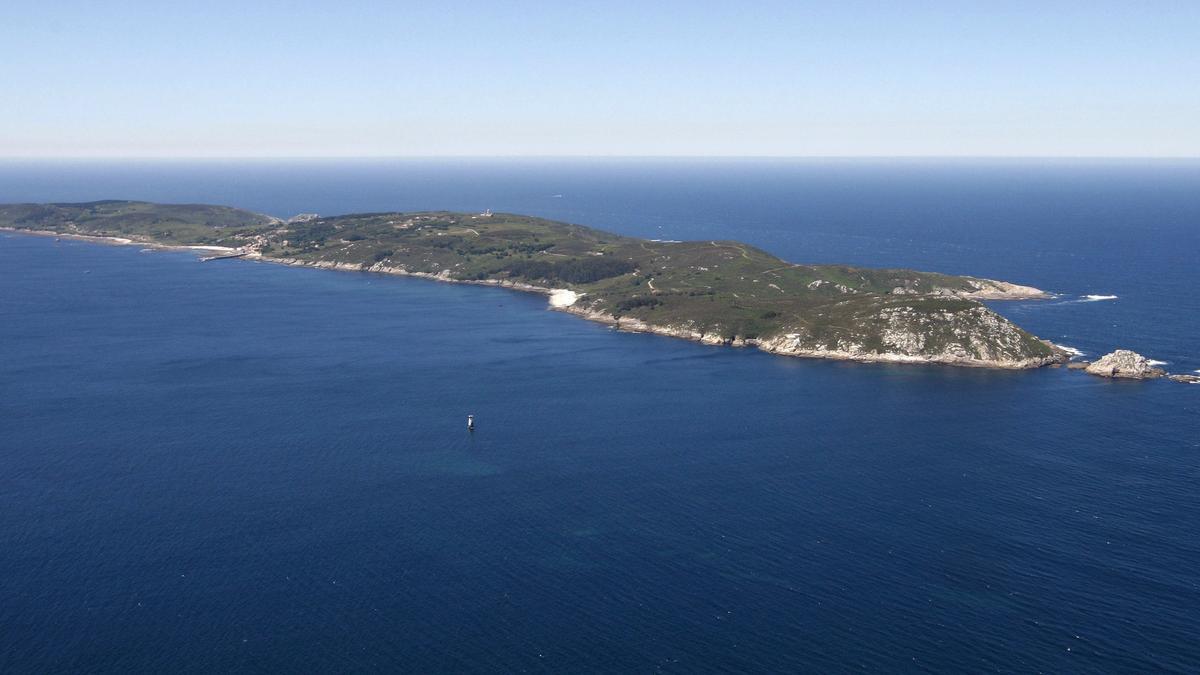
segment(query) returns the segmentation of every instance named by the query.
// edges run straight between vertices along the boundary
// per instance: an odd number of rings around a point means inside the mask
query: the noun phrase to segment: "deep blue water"
[[[269,671],[676,671],[1198,671],[1200,662],[1200,387],[1166,382],[1111,382],[1053,368],[1021,373],[804,361],[609,330],[545,308],[545,299],[501,290],[231,261],[197,265],[194,256],[0,234],[0,672]],[[1036,333],[1094,354],[1128,346],[1185,373],[1199,368],[1200,162],[465,161],[0,165],[0,202],[121,198],[226,203],[280,215],[419,208],[523,211],[647,237],[743,239],[796,261],[857,263],[967,273],[1031,284],[1063,294],[1055,301],[996,306]],[[480,420],[473,437],[463,429],[467,411]],[[1080,302],[1088,294],[1120,296],[1114,301]]]

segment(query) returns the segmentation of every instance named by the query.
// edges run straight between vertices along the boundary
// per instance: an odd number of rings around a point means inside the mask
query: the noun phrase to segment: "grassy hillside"
[[[270,217],[226,206],[154,203],[116,200],[105,200],[78,204],[22,204],[0,205],[0,226],[22,229],[36,229],[70,233],[139,238],[162,243],[175,244],[237,245],[237,234],[262,228],[276,221]]]
[[[979,279],[913,271],[789,263],[749,245],[732,241],[661,242],[621,236],[585,227],[514,214],[475,215],[447,212],[353,214],[286,222],[227,207],[107,201],[84,204],[13,205],[0,207],[0,226],[119,236],[166,243],[244,246],[271,257],[310,263],[336,263],[370,269],[426,273],[456,280],[506,280],[553,288],[568,288],[583,295],[576,309],[734,340],[754,340],[795,334],[806,349],[850,349],[884,353],[903,349],[918,355],[961,352],[966,358],[1020,360],[1054,356],[1052,348],[963,295],[979,289]]]

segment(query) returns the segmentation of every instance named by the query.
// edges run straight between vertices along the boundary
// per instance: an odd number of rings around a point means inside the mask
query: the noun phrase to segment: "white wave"
[[[1051,343],[1056,347],[1072,355],[1072,357],[1078,357],[1082,356],[1086,353],[1076,348],[1069,346],[1055,343]]]
[[[1078,301],[1083,302],[1093,302],[1119,299],[1117,295],[1094,295],[1090,294],[1084,296]]]
[[[1147,363],[1152,366],[1157,366],[1168,365],[1169,362],[1157,360],[1149,359],[1148,358]]]

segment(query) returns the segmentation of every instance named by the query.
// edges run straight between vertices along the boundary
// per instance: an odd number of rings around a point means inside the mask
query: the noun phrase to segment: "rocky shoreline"
[[[958,297],[976,300],[1024,300],[1047,299],[1054,297],[1054,295],[1037,288],[1000,281],[970,277],[966,278],[976,287],[975,291],[957,294]]]
[[[228,246],[207,260],[235,256],[293,265],[416,276],[439,281],[491,285],[548,295],[551,307],[630,331],[649,332],[711,344],[757,347],[772,353],[812,358],[903,363],[932,363],[1013,369],[1064,361],[1067,355],[983,305],[980,300],[1047,298],[1039,289],[980,278],[907,270],[792,264],[746,244],[729,241],[655,242],[527,216],[440,212],[357,214],[324,218],[313,216],[282,221],[230,207],[109,200],[95,203],[0,205],[1,224],[32,228],[42,234],[62,233],[114,244],[134,244],[167,249],[198,242]]]
[[[633,318],[619,317],[578,307],[564,307],[559,309],[592,321],[609,325],[620,331],[650,333],[718,346],[753,347],[772,354],[795,357],[874,363],[922,364],[1014,370],[1030,369],[1063,362],[1066,357],[1058,356],[1020,361],[1006,360],[984,360],[951,353],[933,356],[913,355],[899,353],[858,351],[850,349],[816,349],[804,347],[795,334],[786,334],[763,339],[728,338],[712,333],[706,333],[682,326],[665,326],[652,324]]]
[[[786,356],[872,363],[922,364],[1013,370],[1022,370],[1066,363],[1068,368],[1082,370],[1096,376],[1127,379],[1153,379],[1165,377],[1176,382],[1200,383],[1200,376],[1188,374],[1169,374],[1149,363],[1148,359],[1128,350],[1118,350],[1092,363],[1084,361],[1069,361],[1070,355],[1057,346],[1052,356],[1025,360],[972,358],[964,352],[953,351],[932,355],[916,355],[897,352],[869,351],[856,344],[836,349],[806,347],[799,334],[780,334],[761,339],[723,336],[704,332],[685,326],[652,324],[632,317],[622,317],[590,309],[575,302],[580,296],[572,291],[498,279],[465,280],[453,278],[447,269],[437,273],[415,271],[382,263],[369,265],[268,256],[256,251],[245,251],[242,259],[295,266],[353,272],[368,272],[422,278],[440,282],[499,287],[524,292],[540,294],[552,299],[550,309],[565,312],[624,331],[650,333],[712,345],[757,348],[768,353]],[[191,251],[242,251],[225,247],[173,245],[118,237],[96,236],[0,227],[1,231],[117,245],[135,245],[158,250]],[[957,294],[964,298],[979,300],[1041,299],[1053,296],[1039,289],[998,281],[972,278],[976,290]]]
[[[1041,359],[1015,360],[988,360],[972,358],[963,354],[948,353],[932,356],[885,352],[881,353],[846,349],[814,349],[801,346],[793,333],[763,339],[745,338],[729,338],[713,333],[706,333],[684,326],[652,324],[632,317],[621,317],[588,309],[573,303],[551,303],[551,309],[568,313],[627,332],[650,333],[717,346],[754,347],[769,353],[786,356],[872,363],[923,364],[1013,370],[1032,369],[1067,361],[1065,352]],[[437,274],[410,270],[378,263],[368,266],[353,264],[267,256],[251,253],[245,258],[288,265],[356,272],[369,272],[414,277],[449,283],[492,286],[553,297],[564,290],[505,280],[468,280],[454,279],[447,270]],[[979,279],[980,289],[964,296],[976,299],[984,293],[988,299],[1039,299],[1051,296],[1043,291],[1031,287]]]

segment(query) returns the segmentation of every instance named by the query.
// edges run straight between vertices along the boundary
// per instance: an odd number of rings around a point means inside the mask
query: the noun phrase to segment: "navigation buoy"
[[[469,414],[467,418],[467,427],[469,431],[474,431],[475,426],[474,421],[474,415]]]

